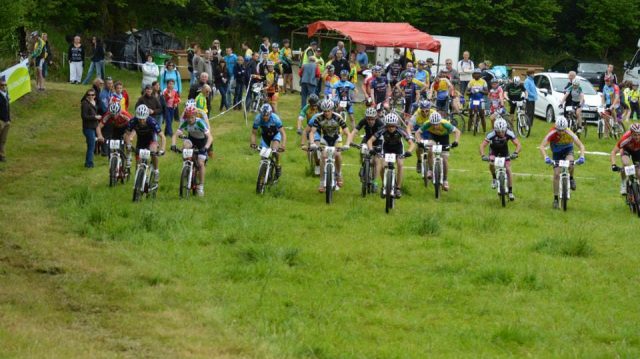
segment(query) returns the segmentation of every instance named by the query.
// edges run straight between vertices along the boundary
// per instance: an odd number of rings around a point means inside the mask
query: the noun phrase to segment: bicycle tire
[[[372,194],[373,193],[375,192],[374,187],[375,167],[372,167],[372,163],[370,159],[369,166],[368,186],[368,193]]]
[[[331,164],[326,166],[325,175],[325,188],[326,202],[327,204],[331,204],[333,199],[333,184],[334,178],[333,180],[334,173],[333,164],[332,166]]]
[[[190,188],[188,188],[189,173],[189,169],[187,166],[183,166],[180,179],[180,185],[179,192],[180,198],[188,198],[190,193]]]
[[[604,123],[602,119],[600,119],[597,124],[598,138],[601,139],[603,138],[604,134]]]
[[[561,182],[562,191],[561,206],[563,211],[567,211],[568,196],[569,186],[569,181],[568,177],[563,177],[565,178],[561,178],[562,184]]]
[[[118,158],[114,156],[113,155],[110,159],[109,174],[109,187],[113,187],[117,185],[118,179]]]
[[[265,180],[267,175],[267,169],[268,165],[266,163],[262,162],[260,165],[256,184],[256,194],[263,194],[266,186]]]
[[[473,135],[476,136],[478,132],[479,128],[479,117],[480,117],[478,113],[474,111],[473,129]]]
[[[428,162],[427,157],[425,157],[422,162],[422,171],[424,184],[428,189],[428,185],[430,181],[430,180],[427,175],[428,171]]]
[[[133,196],[133,202],[137,202],[141,199],[143,191],[142,187],[144,186],[144,172],[142,171],[138,168],[136,172],[136,179],[134,183]]]
[[[157,186],[153,189],[151,189],[151,186],[153,186],[155,179],[155,169],[152,168],[150,172],[149,176],[147,180],[147,197],[149,198],[155,199],[158,188],[158,186]]]
[[[199,171],[198,167],[198,163],[196,162],[192,171],[191,188],[191,192],[193,196],[197,196],[197,190],[200,183],[199,182],[198,175]]]
[[[634,211],[640,218],[640,187],[639,187],[637,182],[634,182],[631,187],[632,187],[632,191],[634,199],[634,207],[635,211]]]
[[[505,175],[504,173],[500,173],[498,177],[499,187],[499,194],[501,202],[502,207],[506,207],[506,188],[505,184],[506,180]]]
[[[363,163],[363,164],[362,187],[361,192],[362,197],[366,197],[368,190],[369,192],[370,178],[370,173],[369,175],[370,168],[370,164],[369,162],[366,158]]]
[[[310,176],[314,176],[315,174],[315,152],[310,150],[307,150],[307,157],[309,166],[308,171],[309,169],[309,174]]]
[[[582,130],[584,139],[586,139],[588,134],[588,126],[585,120],[583,118],[583,123]]]
[[[433,174],[434,178],[434,185],[435,199],[439,199],[440,195],[441,185],[440,181],[441,177],[441,173],[442,169],[439,167],[441,167],[439,163],[435,163],[434,166]]]
[[[386,190],[385,197],[385,212],[388,213],[393,208],[393,204],[394,196],[392,195],[394,182],[393,184],[393,171],[389,170],[387,170],[385,176],[386,174],[385,192]]]

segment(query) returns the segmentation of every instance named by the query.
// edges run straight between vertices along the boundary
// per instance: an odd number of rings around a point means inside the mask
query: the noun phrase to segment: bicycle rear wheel
[[[263,194],[266,186],[266,180],[267,176],[268,166],[266,163],[262,162],[260,165],[256,184],[256,193],[259,194]]]
[[[498,177],[499,189],[499,194],[502,206],[503,207],[507,206],[506,205],[506,180],[505,175],[504,173],[500,173]]]
[[[561,189],[562,193],[561,204],[563,211],[567,210],[568,197],[569,185],[569,181],[568,177],[564,177],[562,178],[561,179]]]
[[[600,119],[597,124],[598,138],[601,139],[603,138],[604,134],[604,121],[601,119]]]
[[[189,182],[188,184],[189,178],[189,169],[187,166],[183,166],[181,175],[180,180],[180,185],[179,192],[180,198],[188,198],[190,193]]]
[[[441,185],[440,181],[442,176],[441,174],[441,170],[442,171],[440,163],[436,162],[434,165],[433,175],[434,177],[434,185],[435,199],[439,199],[440,195]]]
[[[112,187],[117,185],[118,173],[118,158],[114,156],[113,155],[110,159],[109,174],[109,186]]]
[[[133,202],[137,202],[140,201],[142,195],[144,184],[144,173],[145,172],[140,169],[139,168],[136,172],[136,178],[134,183],[133,194]]]
[[[394,197],[392,193],[393,193],[393,188],[394,184],[393,177],[393,171],[389,170],[386,171],[385,186],[385,192],[386,190],[385,199],[385,212],[388,213],[393,207],[393,203]]]
[[[326,166],[325,175],[325,188],[326,202],[327,204],[331,204],[333,199],[333,194],[334,170],[333,165],[330,164]]]
[[[308,169],[308,172],[310,176],[314,176],[315,174],[315,165],[316,167],[315,158],[315,152],[313,151],[307,150]]]
[[[473,133],[474,137],[478,132],[479,128],[479,115],[478,113],[474,111],[473,116]]]

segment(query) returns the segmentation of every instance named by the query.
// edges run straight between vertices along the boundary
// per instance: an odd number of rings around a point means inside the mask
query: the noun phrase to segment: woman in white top
[[[153,58],[150,54],[147,57],[147,62],[142,65],[142,71],[143,75],[142,82],[142,92],[147,85],[151,86],[153,82],[157,80],[159,75],[159,69],[158,65],[153,62]]]

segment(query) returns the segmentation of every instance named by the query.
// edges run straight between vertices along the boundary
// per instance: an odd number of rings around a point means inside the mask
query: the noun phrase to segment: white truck
[[[640,84],[640,38],[637,44],[637,49],[635,54],[630,62],[626,61],[624,63],[624,74],[623,81],[629,81],[634,82]]]

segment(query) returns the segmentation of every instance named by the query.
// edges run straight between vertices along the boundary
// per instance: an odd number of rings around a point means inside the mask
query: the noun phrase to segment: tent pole
[[[438,74],[440,69],[439,70],[440,64],[440,60],[441,48],[438,52],[437,63],[436,74]]]

